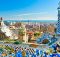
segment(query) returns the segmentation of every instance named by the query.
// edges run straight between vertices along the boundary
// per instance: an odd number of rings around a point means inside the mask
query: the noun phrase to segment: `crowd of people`
[[[55,44],[53,45],[47,49],[43,48],[46,50],[42,50],[42,47],[41,49],[29,47],[30,48],[26,47],[20,47],[22,46],[18,47],[14,47],[13,50],[14,48],[14,52],[9,53],[9,56],[8,56],[7,52],[6,54],[2,53],[1,54],[0,56],[3,57],[3,56],[7,57],[55,57],[53,56],[58,57],[60,57],[60,45],[59,44]]]
[[[60,46],[57,44],[55,44],[50,47],[49,48],[49,52],[47,48],[45,51],[43,50],[30,48],[20,48],[22,47],[18,48],[18,47],[15,49],[16,53],[16,57],[55,57],[53,56],[58,57],[60,57],[60,53],[59,55],[60,51]]]

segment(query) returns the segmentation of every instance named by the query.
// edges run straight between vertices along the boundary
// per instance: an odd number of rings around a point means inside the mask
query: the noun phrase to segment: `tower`
[[[60,3],[59,1],[58,12],[58,18],[57,29],[57,34],[60,35]]]
[[[1,23],[3,19],[2,18],[1,16],[0,21],[0,25],[1,27]]]

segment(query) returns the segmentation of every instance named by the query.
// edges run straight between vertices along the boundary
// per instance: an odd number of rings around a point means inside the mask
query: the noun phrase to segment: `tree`
[[[54,30],[55,34],[57,32],[57,28],[55,28]]]
[[[37,32],[33,34],[35,35],[34,36],[36,37],[40,35],[40,34],[41,33]]]
[[[20,28],[19,31],[19,40],[23,41],[23,37],[25,33],[24,30],[24,28]]]

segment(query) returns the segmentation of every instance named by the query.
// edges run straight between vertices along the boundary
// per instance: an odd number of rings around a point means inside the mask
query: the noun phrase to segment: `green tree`
[[[19,40],[23,41],[23,37],[25,33],[24,30],[24,28],[20,28],[19,31]]]
[[[37,32],[33,34],[35,35],[34,36],[36,37],[40,35],[40,34],[41,33]]]

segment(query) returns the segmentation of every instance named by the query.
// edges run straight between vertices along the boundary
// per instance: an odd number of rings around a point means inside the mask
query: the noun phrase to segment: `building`
[[[4,34],[6,33],[4,33],[0,31],[0,40],[8,39],[8,37]]]
[[[6,25],[2,19],[2,16],[0,19],[0,36],[2,32],[4,35],[5,33],[5,36],[11,39],[18,39],[18,35],[14,34],[16,33],[18,33],[13,31],[15,30],[11,31],[13,30],[10,30],[9,26]]]
[[[2,18],[2,16],[0,19],[0,29],[1,27]]]
[[[49,33],[53,35],[55,32],[55,26],[52,24],[50,24],[50,26],[49,24],[47,28]]]

